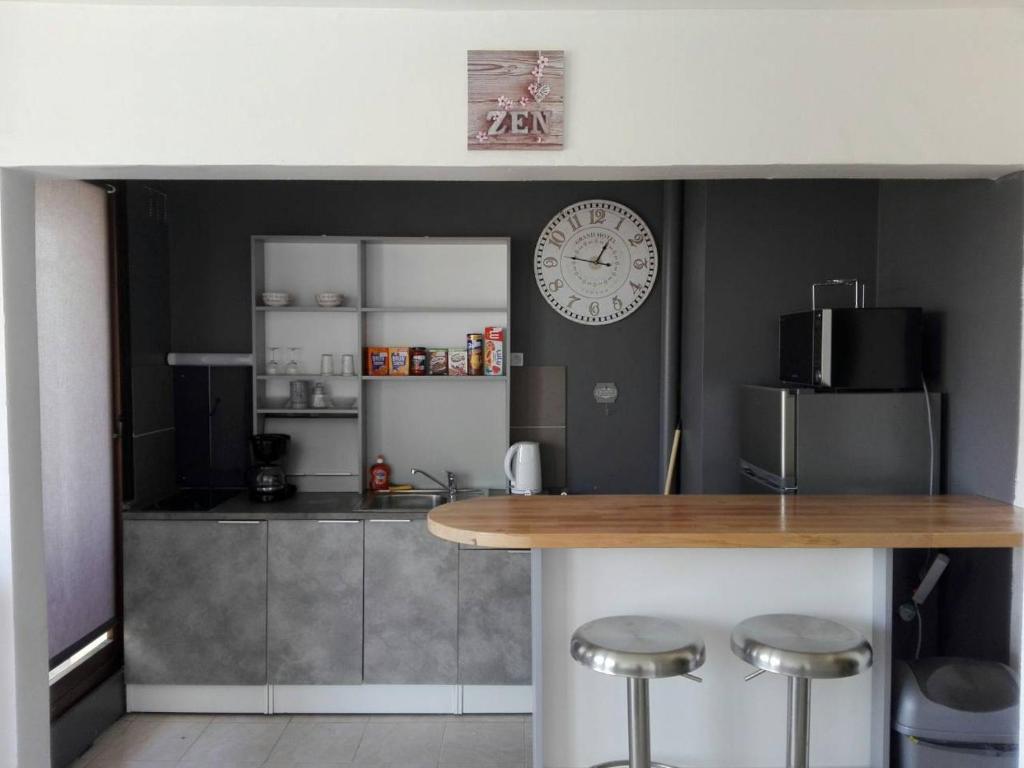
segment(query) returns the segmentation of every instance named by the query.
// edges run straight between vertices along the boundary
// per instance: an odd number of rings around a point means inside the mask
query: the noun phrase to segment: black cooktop
[[[144,508],[144,511],[208,511],[241,493],[241,489],[184,489],[153,504]]]

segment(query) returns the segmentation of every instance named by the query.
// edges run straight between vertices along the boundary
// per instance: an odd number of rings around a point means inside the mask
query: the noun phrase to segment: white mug
[[[333,375],[334,371],[333,354],[321,354],[321,375]]]
[[[341,357],[341,374],[347,376],[355,375],[354,366],[354,356],[351,354],[343,354]]]

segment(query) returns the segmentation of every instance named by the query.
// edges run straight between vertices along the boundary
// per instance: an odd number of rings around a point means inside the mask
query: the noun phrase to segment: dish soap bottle
[[[374,464],[370,467],[369,471],[370,481],[369,485],[371,491],[387,491],[390,487],[391,467],[386,463],[383,455],[378,455]]]

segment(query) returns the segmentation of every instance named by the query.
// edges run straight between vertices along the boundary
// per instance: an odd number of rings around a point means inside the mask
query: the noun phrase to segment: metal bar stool
[[[871,645],[861,634],[839,623],[815,617],[791,614],[774,614],[753,617],[738,624],[732,632],[731,644],[734,654],[758,669],[745,678],[749,681],[767,672],[788,676],[788,703],[787,768],[807,768],[809,751],[809,709],[810,683],[812,679],[831,679],[855,676],[871,666],[873,654]]]
[[[672,768],[661,763],[651,763],[649,701],[649,679],[677,676],[700,682],[700,678],[690,674],[705,662],[705,645],[699,634],[686,624],[674,621],[642,616],[618,616],[598,619],[580,626],[573,634],[570,644],[572,659],[597,672],[627,678],[629,760],[602,763],[594,768],[612,768],[617,767],[642,768]]]

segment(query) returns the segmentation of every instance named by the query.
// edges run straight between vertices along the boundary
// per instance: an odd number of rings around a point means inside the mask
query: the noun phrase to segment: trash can
[[[961,658],[943,658],[939,657],[911,662],[896,661],[894,672],[894,737],[898,742],[899,768],[1016,768],[1018,751],[1019,681],[1015,672],[1004,664]]]

